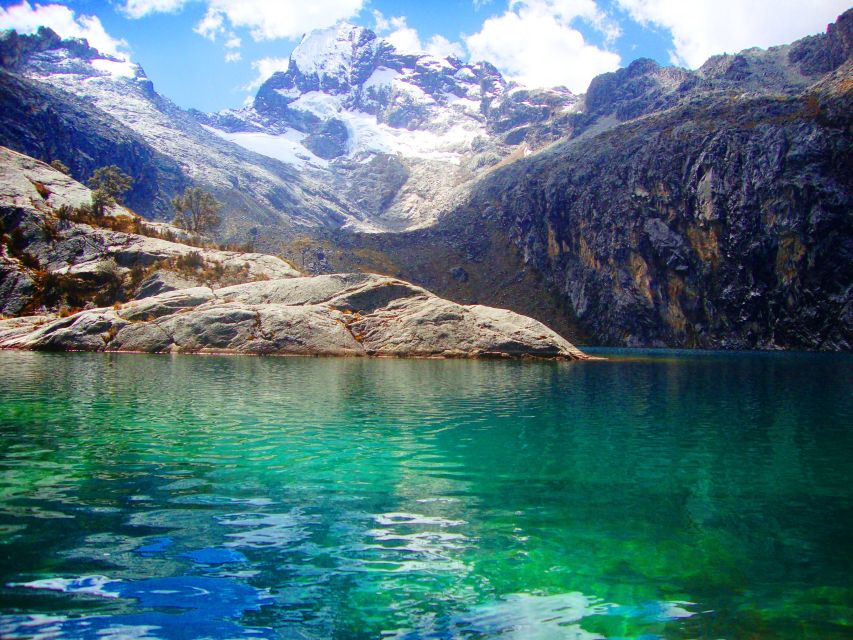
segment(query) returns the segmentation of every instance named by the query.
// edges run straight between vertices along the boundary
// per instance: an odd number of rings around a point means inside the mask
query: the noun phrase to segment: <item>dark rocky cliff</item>
[[[850,61],[815,86],[798,95],[719,96],[689,103],[620,125],[597,136],[571,141],[497,171],[480,183],[466,209],[481,212],[502,224],[528,264],[535,266],[568,301],[580,325],[598,341],[610,344],[735,348],[849,349],[853,343],[853,171],[853,74]]]

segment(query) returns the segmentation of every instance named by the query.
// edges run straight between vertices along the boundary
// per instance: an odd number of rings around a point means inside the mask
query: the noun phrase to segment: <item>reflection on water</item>
[[[515,638],[847,638],[851,633],[853,556],[849,533],[852,524],[853,358],[799,354],[683,354],[660,352],[596,363],[542,363],[0,353],[4,382],[0,391],[0,634],[4,637],[76,637]]]

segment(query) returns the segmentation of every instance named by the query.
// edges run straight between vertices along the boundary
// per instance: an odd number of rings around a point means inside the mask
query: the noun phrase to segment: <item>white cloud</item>
[[[341,20],[352,18],[362,10],[366,0],[273,0],[204,0],[207,6],[207,12],[194,30],[212,40],[229,25],[233,28],[247,28],[256,41],[284,38],[295,39],[309,31],[330,26]],[[139,18],[152,13],[173,12],[179,10],[192,0],[125,0],[123,10],[129,17]]]
[[[216,39],[217,35],[225,31],[223,24],[224,20],[223,15],[210,9],[208,9],[204,16],[194,29],[195,32],[212,41]]]
[[[258,41],[284,38],[295,39],[309,31],[330,26],[338,21],[351,18],[360,12],[365,0],[312,0],[308,2],[301,0],[208,0],[208,14],[219,16],[230,24],[231,28],[249,28],[252,38]]]
[[[473,60],[487,60],[493,63],[509,78],[526,85],[547,87],[563,85],[575,92],[585,92],[591,79],[600,74],[617,69],[621,63],[619,55],[586,42],[581,32],[571,25],[576,20],[583,20],[611,41],[620,35],[619,27],[601,11],[593,0],[510,0],[508,8],[503,14],[487,19],[478,33],[465,37],[465,43]]]
[[[464,48],[459,42],[452,42],[443,36],[438,34],[433,35],[427,43],[423,43],[417,31],[408,25],[405,15],[386,18],[380,11],[374,10],[375,31],[399,51],[407,53],[429,53],[436,56],[445,57],[452,55],[458,58],[462,58],[465,52]]]
[[[258,88],[277,71],[286,71],[289,66],[289,58],[282,58],[268,57],[253,61],[251,64],[252,68],[257,72],[257,77],[243,88],[248,91],[253,91]]]
[[[34,33],[40,25],[48,27],[64,38],[85,38],[91,46],[103,53],[123,59],[128,58],[126,41],[114,38],[107,33],[97,16],[75,16],[74,11],[63,5],[58,4],[38,5],[33,6],[25,0],[19,4],[4,8],[0,7],[0,29],[14,29],[21,33]]]
[[[122,9],[127,16],[133,18],[140,18],[151,13],[166,13],[175,12],[183,8],[187,0],[127,0]]]
[[[426,46],[426,51],[431,54],[440,57],[448,57],[453,56],[460,59],[464,57],[465,53],[464,47],[459,42],[452,42],[440,35],[434,35],[428,42]]]
[[[242,60],[242,54],[238,51],[228,51],[225,55],[226,62],[236,62]]]
[[[239,49],[242,43],[240,38],[232,32],[227,34],[227,39],[225,43],[225,47],[229,49]]]
[[[748,0],[690,0],[618,0],[619,5],[641,24],[652,24],[670,30],[674,48],[670,53],[671,62],[693,68],[701,66],[709,56],[726,52],[733,53],[754,46],[766,47],[788,43],[806,35],[823,32],[828,24],[849,7],[849,0]]]
[[[421,43],[419,35],[415,29],[407,26],[403,26],[382,37],[388,42],[394,46],[398,51],[408,53],[419,53],[425,51]]]

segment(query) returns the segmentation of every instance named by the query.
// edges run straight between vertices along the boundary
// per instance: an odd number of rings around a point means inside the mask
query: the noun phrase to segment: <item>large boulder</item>
[[[393,278],[368,274],[336,274],[324,276],[293,278],[249,283],[215,290],[201,287],[168,292],[129,303],[120,308],[102,308],[83,311],[66,318],[0,321],[0,348],[10,349],[202,353],[424,357],[536,357],[585,360],[586,356],[563,338],[540,323],[510,311],[475,305],[461,305],[437,297],[421,288]]]

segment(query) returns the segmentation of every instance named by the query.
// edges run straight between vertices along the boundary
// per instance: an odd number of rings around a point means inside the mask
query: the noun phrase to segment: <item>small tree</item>
[[[222,205],[209,193],[197,187],[187,187],[182,195],[177,196],[172,199],[172,204],[176,212],[173,224],[188,231],[203,234],[213,231],[220,226],[222,219],[218,212]]]
[[[92,211],[95,216],[103,216],[107,208],[121,202],[122,195],[131,188],[133,181],[131,177],[121,172],[120,168],[114,165],[96,169],[89,181],[89,185],[92,190]]]

